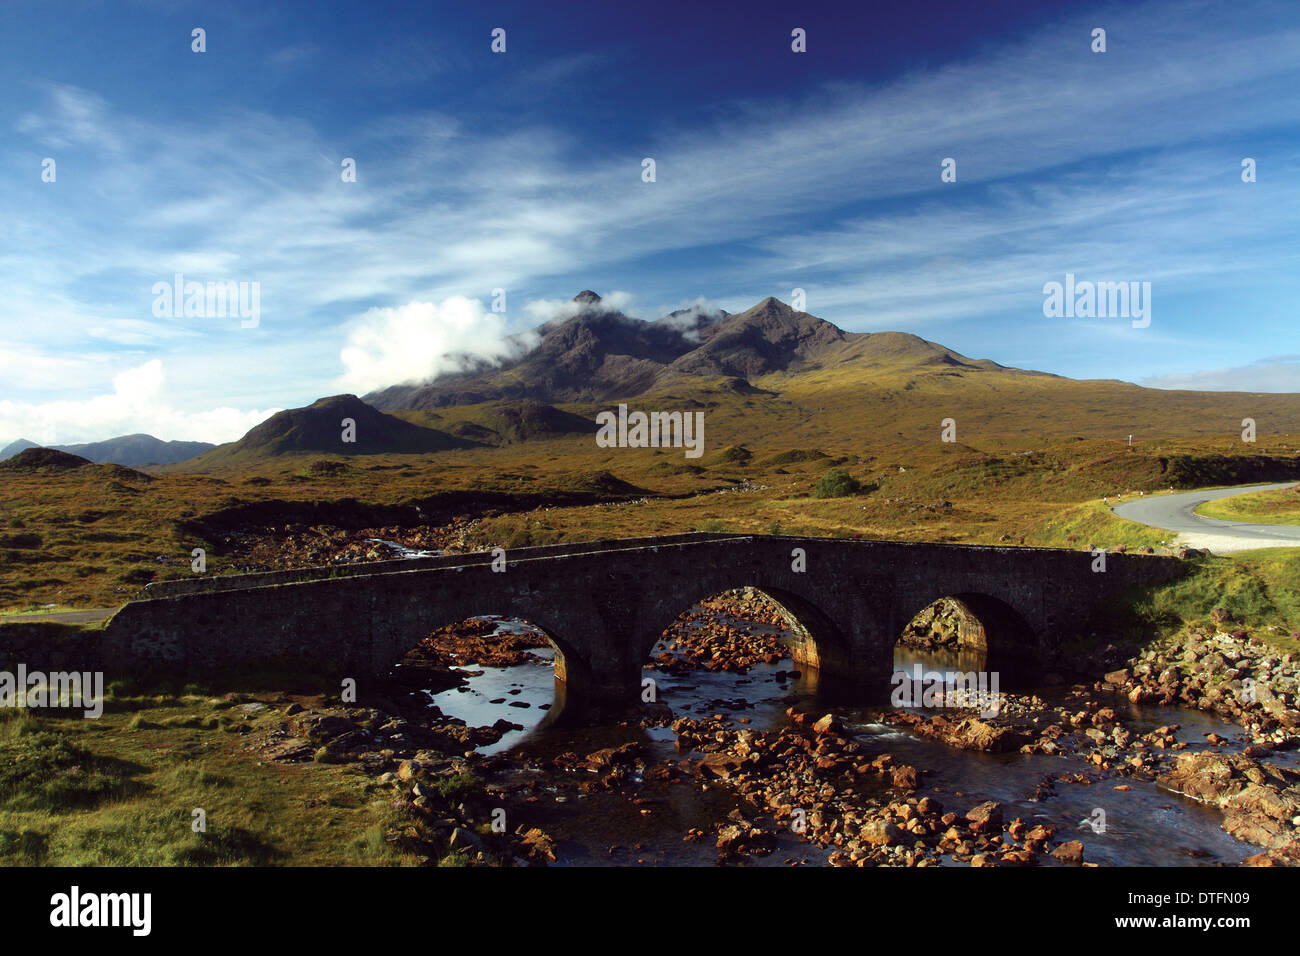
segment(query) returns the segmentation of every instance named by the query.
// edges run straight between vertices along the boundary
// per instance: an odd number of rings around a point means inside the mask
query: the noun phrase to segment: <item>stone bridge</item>
[[[990,650],[1046,667],[1060,661],[1063,645],[1081,632],[1091,609],[1128,588],[1166,581],[1180,574],[1183,562],[1173,558],[1109,553],[1104,574],[1092,571],[1093,555],[1079,551],[756,535],[690,534],[511,550],[505,554],[504,570],[493,570],[492,552],[255,574],[195,578],[151,585],[146,599],[128,603],[115,614],[95,642],[109,682],[117,671],[158,670],[195,675],[261,667],[304,667],[345,676],[385,675],[417,643],[440,626],[487,613],[523,619],[543,630],[556,647],[556,671],[569,701],[635,703],[644,667],[657,640],[680,613],[707,597],[732,588],[755,587],[777,602],[791,620],[796,661],[818,668],[822,679],[844,679],[868,699],[887,696],[894,644],[913,616],[943,596],[957,597],[983,622]]]

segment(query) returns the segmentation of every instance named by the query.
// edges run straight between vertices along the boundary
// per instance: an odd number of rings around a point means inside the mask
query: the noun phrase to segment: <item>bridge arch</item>
[[[904,624],[895,635],[895,648],[906,641],[905,631],[927,612],[940,606],[956,619],[956,646],[948,648],[954,659],[964,662],[975,661],[979,665],[977,669],[1004,672],[1014,683],[1029,679],[1041,657],[1041,648],[1033,627],[1017,609],[1001,597],[974,590],[956,590],[942,595],[921,606],[907,605],[911,612],[903,611]]]
[[[513,623],[545,639],[553,653],[551,662],[555,688],[548,709],[538,726],[554,724],[565,713],[571,700],[580,705],[589,688],[591,676],[589,663],[581,650],[549,628],[536,622],[532,617],[513,613],[481,612],[462,617],[451,616],[430,628],[425,635],[398,642],[392,655],[395,659],[389,669],[383,673],[388,680],[395,680],[401,685],[413,689],[419,686],[418,669],[420,648],[430,636],[446,629],[481,621],[497,625],[497,630],[483,635],[489,643],[495,634],[502,633],[500,625]],[[469,658],[456,661],[455,667],[494,666]],[[416,670],[416,675],[402,675],[403,666]],[[502,710],[501,716],[512,718],[520,715]]]
[[[789,643],[794,661],[803,666],[817,669],[847,667],[850,656],[850,648],[847,640],[829,616],[811,600],[788,589],[747,582],[719,587],[712,584],[701,585],[672,600],[673,610],[660,610],[653,625],[645,631],[640,641],[638,661],[649,659],[655,646],[676,621],[682,612],[720,594],[750,590],[767,600],[784,620],[790,635]]]

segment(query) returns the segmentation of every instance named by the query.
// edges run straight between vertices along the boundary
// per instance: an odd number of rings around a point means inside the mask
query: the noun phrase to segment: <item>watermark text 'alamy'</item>
[[[1074,273],[1066,273],[1064,284],[1051,280],[1043,285],[1043,315],[1048,318],[1132,318],[1132,328],[1147,328],[1151,322],[1151,282],[1125,281],[1076,281]]]
[[[602,448],[618,447],[637,448],[684,447],[686,458],[698,458],[704,453],[704,412],[657,411],[648,413],[641,411],[628,412],[626,404],[619,404],[617,413],[608,410],[598,413],[596,420],[600,427],[596,437],[596,444]]]

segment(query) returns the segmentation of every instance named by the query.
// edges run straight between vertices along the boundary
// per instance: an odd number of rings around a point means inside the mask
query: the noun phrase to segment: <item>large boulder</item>
[[[904,835],[897,825],[890,821],[882,819],[874,819],[866,822],[859,831],[859,839],[864,843],[873,847],[887,846],[904,842]]]
[[[989,752],[1008,752],[1015,751],[1032,739],[1030,735],[1014,727],[999,725],[975,718],[969,718],[960,722],[953,730],[951,739],[954,744],[963,748]]]

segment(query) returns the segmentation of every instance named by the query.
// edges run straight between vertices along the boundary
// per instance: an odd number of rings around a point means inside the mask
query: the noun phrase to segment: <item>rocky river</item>
[[[524,801],[528,821],[553,837],[557,864],[712,864],[720,859],[756,863],[898,862],[914,865],[1023,863],[1133,865],[1238,864],[1260,851],[1225,831],[1219,808],[1173,791],[1170,779],[1180,756],[1203,751],[1211,761],[1241,759],[1243,773],[1256,762],[1240,755],[1251,746],[1241,727],[1205,711],[1133,703],[1123,695],[1064,687],[1014,697],[1001,728],[1029,727],[1041,733],[980,734],[985,722],[916,708],[898,712],[823,703],[814,673],[803,674],[789,661],[750,660],[742,669],[669,668],[655,674],[659,700],[672,714],[576,730],[547,724],[555,683],[544,650],[538,659],[503,668],[480,668],[465,686],[432,695],[440,711],[475,724],[490,724],[504,713],[521,726],[479,752],[508,755],[510,763],[493,777],[493,786]],[[896,669],[968,667],[969,661],[899,648]],[[716,623],[739,630],[749,623],[720,613]],[[1272,763],[1294,766],[1291,752],[1268,752]]]
[[[370,769],[414,820],[405,838],[428,842],[432,860],[450,848],[478,861],[566,865],[903,865],[1186,866],[1291,863],[1300,811],[1294,728],[1295,662],[1238,633],[1200,630],[1143,652],[1095,683],[1006,688],[996,717],[958,708],[875,708],[836,702],[788,657],[782,620],[759,600],[737,591],[686,611],[646,662],[658,698],[625,718],[594,726],[568,726],[563,718],[563,685],[554,682],[551,648],[526,622],[483,618],[442,630],[425,643],[441,685],[416,691],[424,710],[391,717],[383,708],[350,712],[368,729],[318,714],[302,735],[319,742],[319,720],[337,720],[333,751]],[[971,669],[981,661],[963,648],[898,646],[896,669]],[[466,781],[464,795],[448,797],[448,781]]]

